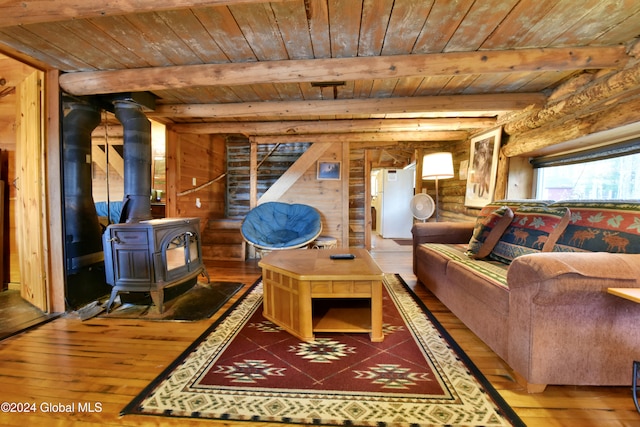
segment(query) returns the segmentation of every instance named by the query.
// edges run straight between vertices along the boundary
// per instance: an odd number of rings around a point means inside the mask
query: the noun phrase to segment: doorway
[[[43,222],[44,218],[42,205],[43,201],[42,152],[44,145],[42,133],[42,84],[43,74],[35,69],[0,54],[0,71],[3,78],[0,84],[0,187],[2,215],[1,233],[3,242],[0,266],[1,287],[0,318],[0,338],[54,317],[47,313],[47,297],[44,270]],[[27,252],[30,256],[19,256]]]

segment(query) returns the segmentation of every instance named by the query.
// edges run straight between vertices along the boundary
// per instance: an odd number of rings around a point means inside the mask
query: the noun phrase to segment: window
[[[536,198],[554,200],[579,199],[640,199],[640,152],[617,157],[612,157],[591,161],[583,161],[568,157],[560,160],[546,161],[539,159],[532,162],[537,169],[537,181]],[[558,166],[552,165],[559,162]]]

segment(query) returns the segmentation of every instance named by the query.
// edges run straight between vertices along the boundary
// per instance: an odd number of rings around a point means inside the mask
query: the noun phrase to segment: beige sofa
[[[476,222],[437,222],[416,223],[413,228],[414,271],[420,281],[464,323],[512,368],[519,382],[526,386],[529,392],[541,392],[549,384],[576,385],[631,385],[632,360],[640,360],[640,304],[608,293],[607,288],[639,288],[640,282],[640,201],[625,202],[581,201],[554,202],[510,201],[494,202],[484,208]],[[503,206],[507,206],[513,217],[502,219],[502,227],[487,220]],[[537,234],[538,229],[519,228],[528,221],[532,224],[552,223],[546,236]],[[483,247],[485,257],[466,253],[475,239],[475,249]],[[551,210],[556,216],[540,219],[537,214]],[[492,248],[488,256],[486,244]],[[522,236],[528,233],[528,243]]]

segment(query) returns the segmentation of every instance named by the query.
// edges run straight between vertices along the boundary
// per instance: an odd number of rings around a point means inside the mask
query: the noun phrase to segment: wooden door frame
[[[65,299],[65,275],[63,219],[62,208],[63,204],[62,167],[61,113],[59,78],[60,72],[56,70],[45,71],[44,82],[44,106],[45,127],[44,131],[45,149],[43,161],[45,162],[45,206],[46,210],[44,227],[45,235],[47,239],[45,273],[47,278],[48,312],[53,313],[61,313],[66,310]]]

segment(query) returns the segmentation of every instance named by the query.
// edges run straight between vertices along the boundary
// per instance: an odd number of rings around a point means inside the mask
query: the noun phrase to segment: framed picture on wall
[[[501,142],[502,128],[500,127],[479,135],[471,139],[470,156],[467,173],[467,181],[465,199],[465,206],[481,208],[493,201],[493,197],[496,183],[499,152]]]
[[[317,178],[319,180],[341,180],[341,162],[337,161],[318,161]]]

